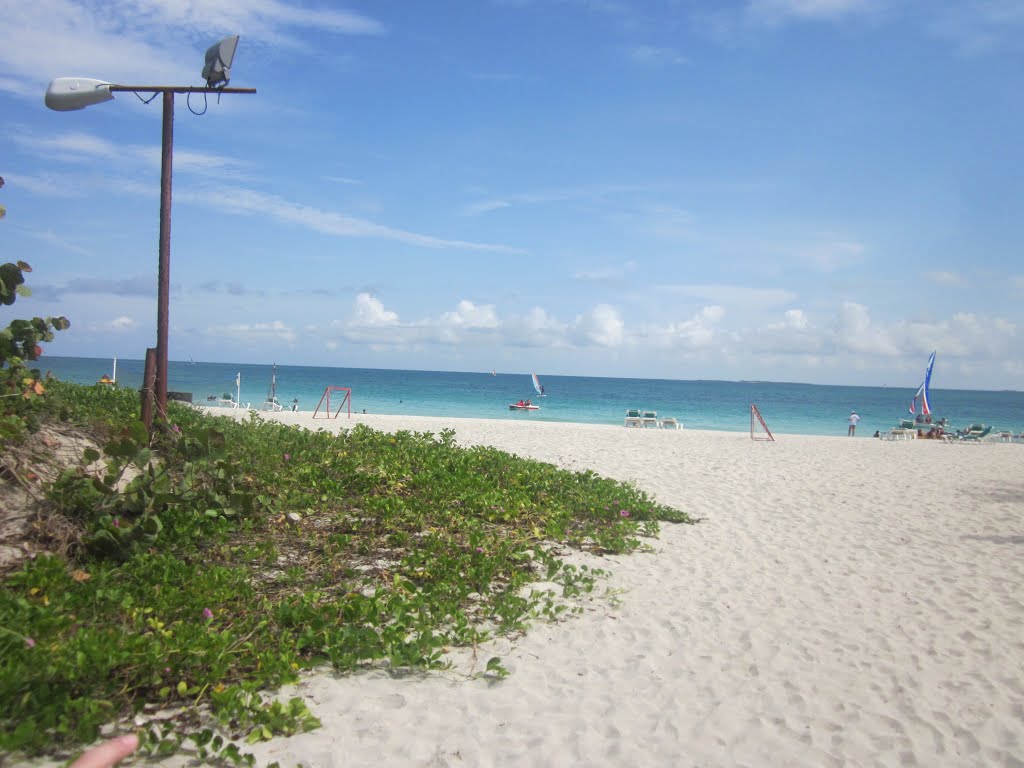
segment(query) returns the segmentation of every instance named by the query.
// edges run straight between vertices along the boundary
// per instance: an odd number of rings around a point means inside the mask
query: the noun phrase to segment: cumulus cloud
[[[716,327],[725,315],[725,311],[721,306],[713,305],[702,308],[697,315],[686,321],[669,327],[670,333],[682,347],[692,349],[707,348],[715,339]]]
[[[355,298],[352,323],[361,326],[390,326],[397,325],[399,321],[397,313],[385,309],[383,303],[378,299],[366,293],[361,293]]]
[[[843,302],[837,317],[836,342],[840,349],[854,353],[895,357],[899,356],[901,350],[886,330],[872,323],[868,308],[864,305],[853,302]]]
[[[461,300],[458,304],[456,310],[443,313],[441,317],[441,325],[459,328],[483,328],[492,329],[498,327],[499,322],[493,305],[486,305],[478,306],[467,300]]]
[[[133,318],[126,316],[119,316],[111,321],[109,325],[112,330],[129,330],[134,328],[137,324]]]
[[[505,343],[518,347],[544,348],[553,349],[563,348],[569,345],[568,334],[569,328],[568,324],[539,307],[533,307],[523,315],[511,316],[503,323],[502,328]]]
[[[576,318],[575,325],[576,337],[579,342],[585,345],[594,345],[604,347],[616,347],[621,345],[625,339],[624,323],[617,309],[607,304],[600,304],[589,312]]]

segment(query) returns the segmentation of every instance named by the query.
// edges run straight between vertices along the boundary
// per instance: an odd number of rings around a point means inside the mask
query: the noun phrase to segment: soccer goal
[[[318,417],[320,409],[325,406],[325,418],[336,418],[342,407],[347,407],[348,414],[348,418],[351,418],[351,389],[346,387],[332,386],[328,386],[325,391],[313,415],[314,419]],[[332,405],[332,393],[337,393],[334,400],[338,407],[332,416]]]
[[[765,422],[756,404],[750,404],[750,435],[752,440],[770,441],[774,441],[774,437]]]

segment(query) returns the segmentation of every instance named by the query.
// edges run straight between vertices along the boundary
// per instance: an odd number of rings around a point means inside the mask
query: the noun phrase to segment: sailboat
[[[271,385],[263,405],[263,409],[276,412],[283,410],[283,406],[279,402],[276,395],[276,363],[274,362],[272,370]]]
[[[914,397],[908,409],[910,413],[914,416],[916,421],[923,421],[932,414],[929,392],[930,381],[935,360],[936,354],[934,350],[929,357],[923,382]],[[920,400],[920,413],[918,413],[918,404]],[[931,421],[930,417],[927,421]]]
[[[936,355],[934,350],[929,357],[923,381],[907,409],[913,418],[901,420],[898,429],[893,431],[912,435],[916,431],[918,437],[924,437],[943,438],[946,434],[945,429],[948,423],[946,419],[934,419],[930,395],[930,383]]]
[[[531,374],[533,386],[539,397],[545,397],[545,392],[544,388],[541,384],[539,379],[535,372]]]

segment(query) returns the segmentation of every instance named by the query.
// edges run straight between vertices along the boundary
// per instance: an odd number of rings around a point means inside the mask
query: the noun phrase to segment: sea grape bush
[[[15,319],[0,331],[0,439],[13,440],[21,438],[36,426],[40,399],[46,392],[38,369],[30,368],[28,363],[37,360],[42,353],[41,343],[53,340],[55,331],[64,330],[71,326],[65,317],[34,318],[30,320]],[[23,261],[0,264],[0,305],[7,306],[13,305],[18,296],[28,297],[32,293],[25,283],[24,273],[31,272],[31,266]]]

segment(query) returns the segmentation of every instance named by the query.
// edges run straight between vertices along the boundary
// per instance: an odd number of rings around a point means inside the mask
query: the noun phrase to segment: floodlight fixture
[[[202,71],[202,76],[208,87],[226,86],[230,78],[230,69],[239,39],[239,35],[234,35],[225,38],[208,48],[205,55],[205,65]]]
[[[71,111],[84,109],[85,107],[111,100],[115,97],[111,92],[111,84],[100,80],[85,78],[63,77],[55,79],[50,83],[45,95],[45,105],[51,109],[58,111]]]

